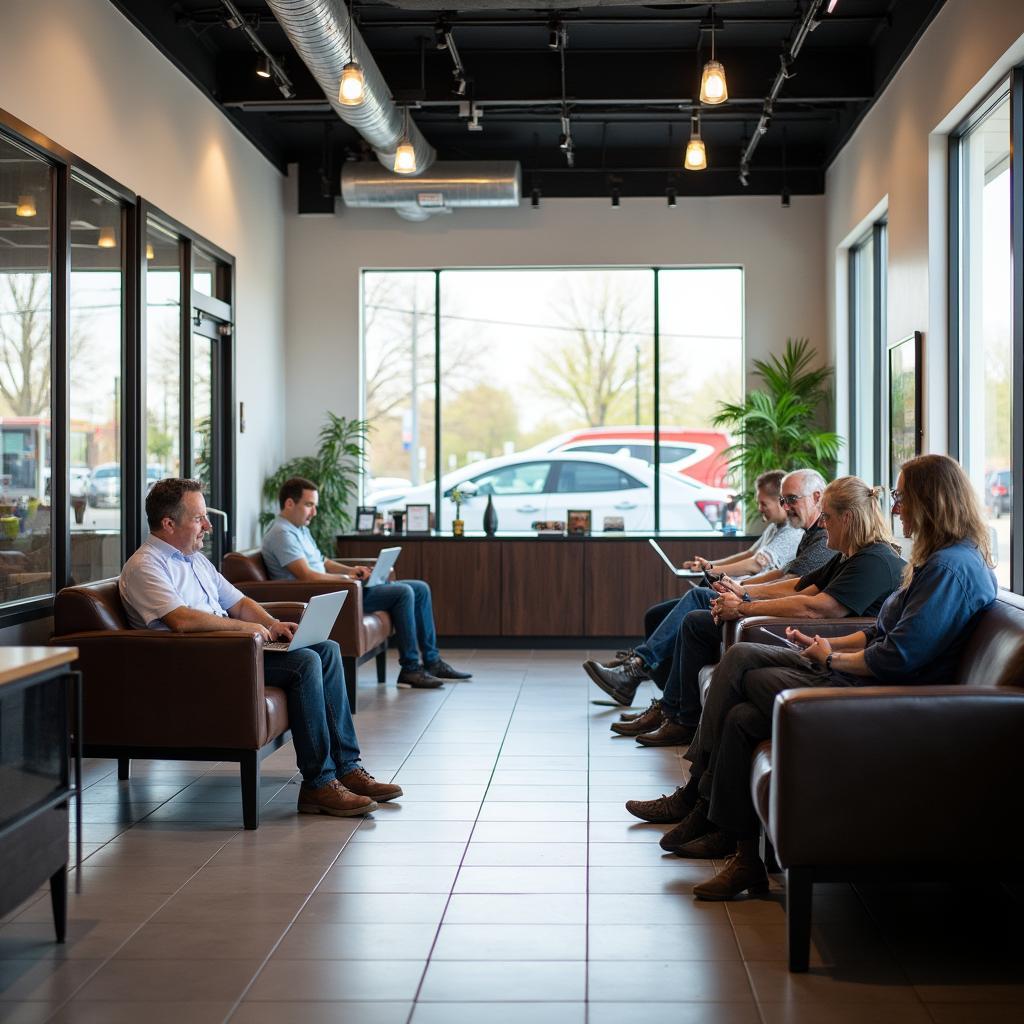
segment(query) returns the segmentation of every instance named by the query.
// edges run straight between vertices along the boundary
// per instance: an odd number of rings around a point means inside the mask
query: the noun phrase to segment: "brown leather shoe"
[[[635,736],[636,741],[645,746],[658,747],[663,746],[688,745],[692,740],[696,732],[695,728],[679,724],[665,719],[657,730],[643,734],[639,734]]]
[[[632,712],[622,712],[619,717],[619,722],[634,722],[647,712],[646,711]]]
[[[677,856],[694,859],[723,859],[736,853],[736,841],[734,836],[723,831],[713,831],[676,847],[673,851]]]
[[[376,810],[378,806],[374,799],[350,791],[337,780],[332,780],[323,786],[315,789],[303,783],[299,792],[297,809],[299,813],[324,814],[345,817],[362,815]]]
[[[398,785],[379,782],[361,767],[357,767],[338,780],[342,785],[352,792],[379,802],[386,802],[402,796],[404,791]]]
[[[696,899],[711,901],[725,901],[734,899],[743,892],[760,893],[768,892],[769,886],[769,879],[764,865],[758,856],[752,853],[738,853],[729,859],[721,871],[712,879],[694,887],[693,894]]]
[[[659,842],[660,847],[669,852],[676,852],[681,846],[716,829],[705,816],[708,809],[707,803],[703,800],[699,800],[692,811],[675,828],[664,834]]]
[[[443,680],[432,675],[424,669],[418,667],[414,669],[402,669],[395,684],[399,687],[410,688],[433,689],[442,688]]]
[[[664,720],[660,700],[654,700],[645,712],[632,722],[613,722],[610,727],[613,732],[625,736],[633,736],[654,731],[660,727]]]
[[[684,787],[679,787],[670,795],[664,795],[656,799],[644,801],[632,800],[626,802],[625,807],[628,812],[642,820],[653,823],[674,823],[683,821],[694,808]]]

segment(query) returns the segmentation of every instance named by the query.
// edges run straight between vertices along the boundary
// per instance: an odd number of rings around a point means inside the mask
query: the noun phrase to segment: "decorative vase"
[[[488,495],[487,504],[483,516],[483,530],[487,536],[495,536],[498,526],[498,516],[493,504],[492,496]]]
[[[461,519],[454,519],[452,523],[452,530],[453,536],[460,537],[464,536],[464,521]]]

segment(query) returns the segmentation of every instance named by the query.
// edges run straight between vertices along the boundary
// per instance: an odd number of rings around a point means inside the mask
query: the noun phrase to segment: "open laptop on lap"
[[[377,561],[370,575],[363,585],[364,589],[388,582],[389,574],[394,566],[401,551],[401,546],[381,549],[378,554]]]
[[[290,642],[280,641],[264,643],[263,647],[264,651],[282,652],[299,650],[327,640],[348,594],[344,589],[334,592],[317,595],[311,598],[293,637]]]
[[[649,543],[666,564],[671,571],[677,576],[682,578],[691,579],[701,578],[704,574],[699,570],[690,570],[677,568],[657,542],[653,539],[649,539]]]

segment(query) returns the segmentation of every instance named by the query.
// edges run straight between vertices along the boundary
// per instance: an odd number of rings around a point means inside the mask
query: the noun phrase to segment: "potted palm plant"
[[[328,556],[333,556],[335,535],[345,530],[352,522],[350,509],[358,494],[358,481],[364,459],[369,424],[366,420],[350,419],[327,412],[328,420],[319,431],[316,454],[290,459],[264,481],[262,498],[272,511],[263,510],[260,515],[260,526],[265,529],[274,519],[278,506],[278,493],[283,482],[293,476],[305,477],[318,484],[318,514],[311,522],[310,529],[317,546]]]
[[[826,367],[813,368],[815,354],[808,339],[788,340],[782,357],[773,356],[767,361],[755,360],[755,372],[763,380],[763,387],[751,390],[741,403],[721,403],[712,424],[728,429],[738,440],[726,450],[731,472],[742,485],[744,500],[752,498],[753,482],[759,474],[772,469],[793,470],[799,468],[817,469],[827,480],[832,477],[842,440],[836,432],[819,429],[818,425],[827,411],[831,397],[829,382],[832,370]]]

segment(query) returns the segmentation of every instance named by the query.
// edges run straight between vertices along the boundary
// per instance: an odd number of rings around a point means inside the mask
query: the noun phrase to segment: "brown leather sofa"
[[[270,580],[260,550],[253,549],[225,554],[221,569],[224,576],[248,597],[258,601],[295,601],[308,602],[312,596],[344,589],[349,593],[331,635],[341,648],[346,687],[352,714],[356,713],[356,682],[358,666],[372,658],[376,659],[377,679],[379,684],[386,682],[386,659],[387,641],[392,632],[392,624],[388,612],[365,612],[362,603],[362,584],[358,581],[340,579],[329,582],[306,582],[295,580]]]
[[[789,970],[808,970],[813,883],[831,881],[949,878],[966,870],[994,875],[1007,866],[1017,875],[1024,832],[1024,793],[1019,785],[1021,738],[1024,734],[1024,600],[1002,589],[996,602],[980,618],[954,669],[958,685],[932,686],[923,677],[918,685],[788,690],[776,698],[771,742],[760,745],[753,759],[751,785],[755,806],[786,875]],[[819,635],[843,635],[862,627],[863,619],[814,623]],[[738,636],[750,635],[758,619],[749,619]],[[772,627],[801,624],[771,618]]]
[[[64,588],[54,601],[55,644],[78,647],[83,683],[83,751],[86,756],[117,758],[120,779],[128,779],[131,758],[179,760],[226,760],[239,762],[244,825],[248,830],[259,827],[260,760],[290,739],[285,691],[264,684],[262,640],[249,634],[217,632],[178,633],[129,627],[116,581]],[[265,605],[278,618],[299,618],[305,606],[293,601]]]

